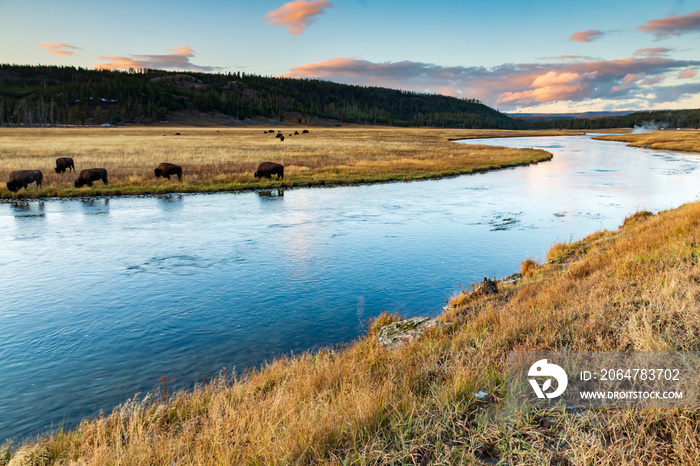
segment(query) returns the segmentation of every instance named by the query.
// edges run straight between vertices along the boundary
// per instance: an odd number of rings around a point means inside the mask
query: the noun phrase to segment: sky
[[[0,0],[0,63],[57,65],[115,69],[152,68],[178,71],[241,72],[261,75],[320,79],[477,99],[492,107],[507,113],[560,113],[594,111],[700,108],[700,0],[626,1],[548,1],[496,0],[487,1],[297,0],[256,1],[218,0],[119,0]]]

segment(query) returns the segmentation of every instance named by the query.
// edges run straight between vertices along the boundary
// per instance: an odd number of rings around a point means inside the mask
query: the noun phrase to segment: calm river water
[[[368,319],[386,310],[409,316],[436,314],[461,283],[510,274],[527,256],[542,260],[553,242],[575,240],[597,230],[617,228],[629,214],[642,209],[657,211],[698,199],[699,155],[628,148],[623,143],[596,141],[583,137],[517,138],[467,142],[520,147],[541,147],[555,154],[553,161],[531,166],[441,180],[338,188],[300,189],[280,192],[4,202],[0,206],[0,441],[40,433],[63,423],[69,427],[136,394],[158,389],[160,377],[167,376],[169,388],[186,388],[227,368],[240,372],[276,356],[350,341],[366,331]]]

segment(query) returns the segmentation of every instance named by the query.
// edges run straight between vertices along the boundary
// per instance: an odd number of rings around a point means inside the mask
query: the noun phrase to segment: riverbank
[[[99,128],[0,128],[3,143],[0,149],[0,198],[78,197],[228,191],[312,186],[345,185],[438,178],[531,164],[551,159],[552,154],[542,150],[501,148],[486,146],[467,146],[450,142],[457,139],[582,134],[576,131],[528,131],[373,128],[311,128],[309,133],[294,135],[294,129],[274,127],[275,133],[266,133],[267,129],[233,128],[207,128],[135,127]],[[92,187],[75,188],[73,183],[78,175],[71,173],[58,174],[53,171],[57,157],[73,157],[77,169],[100,167],[107,169],[109,186],[97,181]],[[44,176],[43,186],[38,189],[33,185],[13,194],[4,186],[12,170],[40,169]],[[285,179],[255,179],[252,174],[263,160],[285,164]],[[163,161],[183,166],[183,180],[154,178],[153,169]],[[275,138],[277,129],[283,131],[285,141]]]
[[[700,152],[700,130],[687,129],[679,130],[667,129],[669,130],[656,131],[632,134],[624,134],[596,137],[595,139],[626,142],[629,146],[663,150],[671,150],[689,152]]]
[[[0,448],[1,464],[47,464],[262,464],[355,463],[452,464],[463,463],[612,464],[649,463],[698,464],[700,460],[700,416],[697,410],[596,410],[574,413],[558,410],[503,415],[506,392],[506,359],[509,351],[554,350],[589,351],[699,351],[700,318],[700,245],[700,202],[656,214],[633,214],[619,230],[597,232],[577,242],[552,246],[545,265],[527,264],[526,277],[514,283],[499,283],[497,294],[462,294],[453,298],[438,320],[454,324],[436,327],[417,340],[390,351],[377,344],[377,330],[398,317],[383,315],[374,322],[367,336],[342,350],[323,350],[290,358],[281,358],[244,377],[223,376],[190,392],[164,393],[128,402],[101,418],[84,421],[79,428],[38,439],[28,445]],[[479,390],[490,395],[476,398]]]

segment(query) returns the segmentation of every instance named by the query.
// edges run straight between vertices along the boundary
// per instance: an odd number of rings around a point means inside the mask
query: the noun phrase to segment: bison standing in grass
[[[161,177],[165,178],[170,179],[170,176],[174,176],[177,175],[179,181],[182,177],[182,167],[171,163],[161,163],[154,169],[155,177],[157,178]]]
[[[55,173],[64,173],[66,170],[75,172],[75,168],[73,159],[69,157],[62,157],[56,159],[56,164]]]
[[[257,170],[254,174],[254,178],[262,178],[264,177],[270,179],[272,175],[277,175],[277,179],[284,178],[284,166],[280,164],[272,162],[264,162],[259,164]]]
[[[7,188],[12,192],[17,192],[21,188],[27,188],[28,184],[36,181],[37,188],[41,187],[43,179],[43,175],[41,171],[37,170],[17,170],[10,173],[9,181],[7,183]]]
[[[84,169],[79,172],[78,179],[75,180],[75,187],[79,188],[85,185],[91,187],[93,182],[101,179],[106,186],[108,184],[107,179],[107,173],[106,169],[102,168],[91,168],[89,169]]]

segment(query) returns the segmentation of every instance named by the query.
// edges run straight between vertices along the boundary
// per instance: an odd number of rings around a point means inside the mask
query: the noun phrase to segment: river
[[[626,147],[623,143],[595,140],[584,136],[498,139],[464,142],[545,149],[555,154],[553,160],[535,165],[447,179],[350,187],[297,189],[281,191],[60,200],[56,199],[0,202],[0,441],[42,433],[62,423],[69,427],[136,394],[158,389],[163,376],[168,389],[188,388],[228,367],[240,373],[273,357],[348,342],[367,331],[367,320],[386,310],[408,316],[435,315],[458,288],[484,276],[499,277],[516,271],[527,256],[541,261],[552,243],[579,239],[596,230],[617,228],[628,214],[644,209],[658,212],[697,199],[700,156]]]

